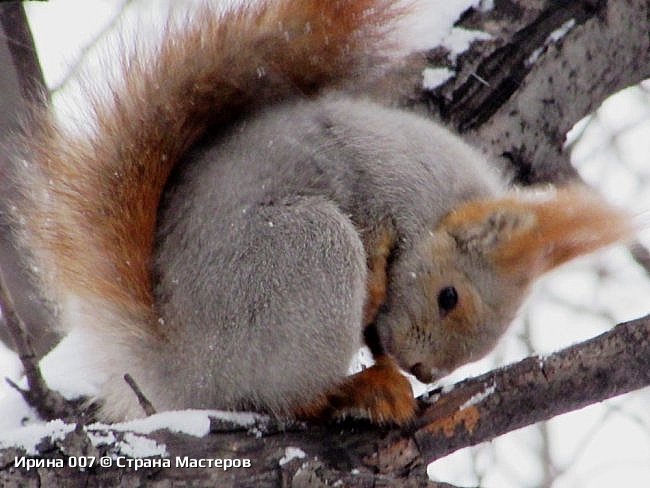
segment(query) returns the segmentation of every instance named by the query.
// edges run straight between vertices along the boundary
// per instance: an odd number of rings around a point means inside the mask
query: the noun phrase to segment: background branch
[[[11,134],[18,130],[20,115],[24,115],[32,103],[48,95],[23,6],[20,2],[0,2],[0,110],[0,268],[5,279],[6,291],[11,294],[15,308],[23,320],[25,333],[29,336],[37,357],[41,357],[52,348],[60,337],[51,326],[53,320],[51,310],[45,305],[33,283],[33,278],[27,266],[23,250],[17,249],[15,239],[11,229],[12,212],[9,202],[15,198],[15,187],[12,182],[8,152],[8,140]],[[12,348],[13,342],[9,337],[6,327],[0,325],[0,339]]]
[[[74,404],[65,400],[58,392],[49,389],[42,376],[38,364],[38,358],[32,346],[30,338],[25,331],[23,323],[15,310],[12,299],[7,290],[4,277],[0,270],[0,311],[4,320],[4,324],[12,340],[21,363],[28,385],[27,389],[22,389],[7,378],[8,383],[21,394],[27,403],[36,410],[40,417],[46,420],[58,418],[70,418],[76,411]]]
[[[573,125],[600,105],[607,96],[650,77],[650,25],[647,0],[608,1],[604,0],[546,1],[512,0],[489,10],[469,9],[460,19],[457,26],[489,33],[493,39],[474,42],[469,50],[454,59],[446,48],[441,47],[406,59],[371,87],[379,96],[424,112],[442,120],[481,148],[522,184],[546,182],[562,183],[578,177],[564,148],[565,135]],[[423,69],[438,67],[448,68],[455,72],[455,76],[433,90],[422,90]]]

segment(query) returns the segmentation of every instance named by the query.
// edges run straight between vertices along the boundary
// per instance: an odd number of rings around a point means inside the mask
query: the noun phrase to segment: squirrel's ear
[[[486,258],[496,269],[506,274],[514,274],[531,279],[577,256],[588,253],[620,240],[631,237],[637,227],[628,213],[609,204],[592,191],[579,185],[562,189],[543,191],[533,190],[514,192],[509,196],[499,199],[468,202],[452,212],[441,222],[440,227],[454,239],[462,252]]]

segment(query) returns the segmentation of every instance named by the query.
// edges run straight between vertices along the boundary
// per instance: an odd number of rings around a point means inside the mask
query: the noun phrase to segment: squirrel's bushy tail
[[[216,132],[247,112],[291,96],[314,94],[323,88],[354,77],[373,55],[399,11],[389,0],[267,0],[219,14],[206,7],[181,26],[170,23],[159,46],[147,54],[136,53],[123,57],[119,79],[102,91],[91,86],[85,91],[88,101],[88,129],[80,133],[65,128],[48,109],[38,110],[26,130],[16,177],[27,203],[20,208],[27,243],[56,301],[64,304],[72,297],[94,307],[112,303],[128,319],[118,320],[130,333],[157,333],[152,286],[151,267],[157,208],[170,172],[187,150],[208,131]]]

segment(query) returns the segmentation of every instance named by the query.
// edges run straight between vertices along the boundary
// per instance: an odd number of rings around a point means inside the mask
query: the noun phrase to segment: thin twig
[[[83,46],[78,57],[70,67],[64,78],[55,85],[51,87],[50,92],[52,94],[59,92],[79,73],[81,67],[87,64],[86,60],[90,52],[97,44],[100,40],[106,36],[109,32],[113,30],[122,18],[126,9],[134,0],[125,0],[119,11],[93,38],[92,40]]]
[[[156,410],[152,403],[148,399],[143,393],[133,378],[128,373],[124,375],[124,379],[129,386],[135,394],[141,407],[147,416],[155,415]]]
[[[634,260],[643,268],[646,273],[650,276],[650,250],[646,247],[640,242],[636,241],[628,246],[629,251]]]
[[[12,299],[8,292],[3,273],[0,271],[0,311],[4,319],[5,325],[13,341],[24,370],[29,389],[23,390],[9,380],[7,380],[10,385],[20,392],[27,403],[44,419],[49,420],[69,416],[74,413],[70,404],[57,392],[50,390],[43,378],[38,365],[36,356],[29,337],[25,332],[24,324],[15,310]]]

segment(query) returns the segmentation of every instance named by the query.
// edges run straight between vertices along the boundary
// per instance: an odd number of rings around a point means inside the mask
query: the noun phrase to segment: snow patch
[[[531,54],[526,61],[526,65],[530,66],[536,62],[539,58],[548,45],[555,43],[562,39],[576,24],[575,19],[572,18],[565,22],[558,28],[550,33],[547,37],[542,46],[534,50]]]
[[[466,0],[451,2],[439,0],[421,0],[414,2],[401,26],[397,30],[399,37],[397,43],[400,47],[397,54],[405,55],[415,52],[423,52],[438,46],[443,46],[448,50],[451,62],[455,63],[459,55],[466,51],[473,41],[488,40],[493,37],[485,32],[465,29],[454,25],[463,13],[471,7],[486,10],[493,8],[492,2],[488,2],[476,0]],[[426,68],[423,72],[423,88],[431,91],[454,76],[454,72],[446,68]]]
[[[418,0],[406,2],[406,6],[408,13],[395,31],[397,37],[398,55],[404,55],[414,52],[426,51],[436,46],[443,45],[451,51],[452,60],[464,51],[473,40],[488,39],[492,37],[488,34],[480,31],[475,31],[454,27],[455,23],[466,10],[472,7],[487,10],[491,7],[490,2],[475,0],[458,0],[451,2],[444,0]]]
[[[481,31],[473,30],[468,30],[463,28],[453,27],[448,36],[446,36],[442,43],[450,51],[450,55],[452,62],[456,61],[457,57],[468,49],[473,41],[489,40],[493,37],[489,34]]]
[[[97,431],[90,430],[86,428],[86,432],[89,439],[94,447],[99,447],[103,445],[112,445],[116,440],[115,436],[113,432],[101,430]]]
[[[549,34],[548,39],[547,37],[547,42],[556,42],[563,38],[576,24],[575,19],[571,18],[560,26],[560,27]]]
[[[146,437],[137,435],[131,432],[124,433],[124,440],[117,443],[117,447],[120,453],[131,458],[138,459],[158,456],[163,457],[168,457],[168,453],[165,444],[159,444],[155,441]]]
[[[299,448],[293,447],[285,447],[285,454],[279,461],[279,465],[282,466],[286,464],[295,459],[302,459],[307,456],[305,452]]]
[[[493,393],[496,389],[496,384],[494,383],[482,391],[474,395],[463,404],[461,406],[458,410],[462,410],[469,407],[479,403]]]
[[[113,444],[116,440],[114,432],[124,432],[123,440],[116,444],[119,453],[135,458],[157,456],[165,456],[167,452],[165,446],[143,436],[158,430],[166,429],[170,431],[202,438],[210,432],[211,418],[216,418],[245,427],[253,427],[268,418],[262,415],[246,412],[228,412],[209,410],[166,411],[146,418],[113,424],[108,424],[97,422],[83,427],[94,447]],[[60,440],[75,429],[75,424],[66,424],[61,419],[50,422],[12,428],[0,433],[0,448],[16,447],[24,449],[28,455],[38,454],[36,448],[44,439],[49,438],[53,441]]]
[[[422,73],[423,77],[422,87],[426,90],[433,90],[444,83],[455,75],[454,71],[450,70],[446,68],[425,68]]]
[[[156,414],[149,417],[113,424],[93,423],[87,427],[92,430],[109,429],[122,432],[130,432],[144,434],[149,434],[155,431],[164,429],[197,437],[205,437],[210,431],[210,419],[215,418],[244,427],[252,427],[266,419],[264,415],[248,412],[229,412],[213,410],[182,410],[180,411],[168,411]]]
[[[75,424],[67,424],[61,420],[57,419],[43,424],[35,424],[7,431],[0,435],[0,449],[15,447],[23,449],[29,455],[37,455],[37,446],[46,438],[50,438],[51,441],[56,441],[63,440],[65,436],[75,430]]]

